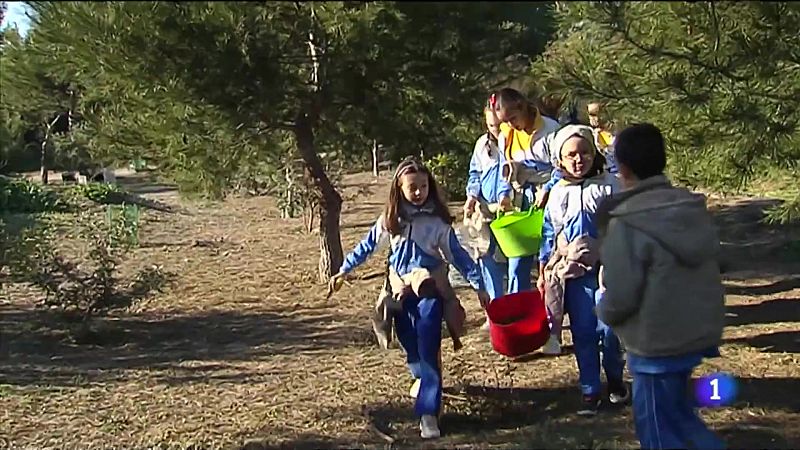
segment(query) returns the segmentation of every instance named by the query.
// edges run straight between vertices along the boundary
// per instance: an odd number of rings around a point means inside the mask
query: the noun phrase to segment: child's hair
[[[492,93],[487,99],[485,103],[483,111],[485,112],[483,113],[490,112],[494,112],[495,110],[496,101],[497,97],[496,93]]]
[[[400,180],[403,175],[414,173],[419,173],[423,174],[427,177],[429,190],[426,204],[431,204],[433,207],[433,214],[441,219],[448,225],[452,224],[454,218],[450,213],[448,207],[442,199],[441,191],[434,177],[424,164],[415,157],[408,157],[399,164],[393,178],[391,186],[388,200],[386,204],[383,219],[385,227],[393,237],[403,232],[400,225],[400,217],[401,205],[404,200],[400,185]]]
[[[556,158],[559,164],[562,158],[561,150],[566,141],[574,137],[582,138],[593,150],[594,156],[593,163],[591,167],[583,178],[591,178],[599,175],[603,173],[606,162],[606,158],[596,147],[590,127],[583,125],[567,125],[560,130],[556,136],[555,149],[557,151]]]
[[[625,129],[616,137],[614,145],[617,162],[627,167],[640,180],[663,174],[666,164],[666,156],[663,136],[657,126],[647,123],[633,125]]]
[[[487,127],[486,122],[486,113],[492,113],[496,117],[495,107],[496,101],[496,94],[492,93],[487,99],[485,103],[481,117],[481,127],[485,130]],[[491,133],[487,130],[486,133],[490,141],[496,144],[498,139]]]
[[[554,94],[550,94],[540,98],[538,107],[540,112],[544,115],[556,120],[558,120],[559,115],[567,97]]]
[[[496,93],[495,111],[512,110],[519,110],[531,115],[535,114],[536,106],[532,103],[520,92],[512,88],[503,88]]]

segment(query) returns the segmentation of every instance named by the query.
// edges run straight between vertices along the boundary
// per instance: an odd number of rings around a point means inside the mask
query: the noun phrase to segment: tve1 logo
[[[732,375],[725,373],[714,373],[703,377],[695,381],[695,393],[698,404],[705,407],[719,407],[728,405],[734,402],[738,393],[738,385],[736,380]]]

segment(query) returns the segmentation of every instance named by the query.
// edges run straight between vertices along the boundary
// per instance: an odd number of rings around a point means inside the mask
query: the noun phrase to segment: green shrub
[[[464,200],[466,196],[466,187],[468,178],[469,168],[470,154],[444,153],[430,158],[426,163],[436,180],[448,197],[448,201],[457,201]]]
[[[25,179],[13,179],[4,177],[0,177],[0,212],[5,213],[37,213],[53,211],[61,211],[66,209],[68,204],[59,197],[57,193]]]
[[[100,204],[118,204],[124,202],[125,193],[121,188],[114,184],[100,183],[90,183],[83,185],[78,185],[72,188],[72,195],[85,198]]]
[[[88,245],[88,252],[85,258],[70,252],[61,251],[54,243],[63,238],[58,231],[61,226],[45,215],[38,217],[27,215],[0,216],[0,248],[2,255],[2,265],[7,267],[6,273],[12,282],[28,284],[39,288],[45,295],[43,305],[86,319],[114,308],[127,306],[132,301],[149,293],[154,284],[150,283],[160,272],[149,269],[139,273],[128,284],[119,278],[119,266],[131,249],[138,245],[138,207],[126,205],[123,206],[108,206],[104,220],[89,210],[81,210],[70,224],[70,237],[74,237]]]

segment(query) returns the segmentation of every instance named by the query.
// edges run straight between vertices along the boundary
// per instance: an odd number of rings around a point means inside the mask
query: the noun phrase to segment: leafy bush
[[[72,188],[72,195],[74,196],[83,197],[100,204],[119,204],[124,202],[125,194],[126,194],[118,185],[103,183],[89,183],[84,185],[78,185]]]
[[[4,177],[0,177],[0,212],[7,213],[36,213],[65,210],[68,205],[56,193],[30,181],[22,179],[12,179]]]
[[[85,319],[114,308],[127,306],[135,299],[147,295],[155,287],[157,280],[166,281],[166,277],[159,268],[143,270],[126,286],[121,287],[121,281],[118,277],[118,268],[127,253],[138,244],[138,208],[129,205],[120,207],[108,205],[104,221],[90,211],[84,210],[77,215],[74,223],[75,237],[88,245],[87,260],[60,250],[52,244],[57,241],[57,224],[50,218],[43,216],[36,219],[31,216],[4,216],[0,223],[0,240],[2,244],[2,261],[12,282],[29,284],[40,288],[45,294],[43,306],[52,307]]]
[[[449,201],[453,201],[464,200],[466,196],[466,187],[468,178],[470,154],[466,153],[462,154],[454,153],[443,153],[430,158],[426,163],[436,180],[448,197]]]

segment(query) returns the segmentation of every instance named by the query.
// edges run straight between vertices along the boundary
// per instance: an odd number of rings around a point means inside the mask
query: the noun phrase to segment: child
[[[518,91],[508,88],[504,88],[491,97],[486,113],[487,117],[495,114],[500,121],[498,137],[498,150],[496,158],[473,157],[470,170],[469,196],[476,199],[475,203],[482,205],[482,210],[487,221],[494,219],[498,210],[509,211],[515,208],[528,209],[533,199],[533,191],[535,184],[547,181],[550,177],[550,157],[543,153],[543,137],[559,127],[557,122],[540,114],[537,108]],[[487,252],[479,259],[486,287],[492,300],[506,293],[514,293],[531,289],[531,273],[535,257],[531,256],[508,258],[507,269],[498,262],[495,253],[500,253],[493,235],[489,232]],[[503,290],[504,271],[508,276],[508,288]]]
[[[580,125],[569,125],[560,130],[553,141],[563,178],[553,187],[545,209],[545,220],[542,233],[543,237],[539,256],[540,268],[538,287],[544,293],[551,320],[551,336],[543,351],[549,354],[559,354],[563,311],[570,315],[570,323],[579,373],[583,403],[578,415],[595,415],[600,403],[600,374],[598,322],[594,312],[596,291],[598,287],[599,254],[594,216],[598,206],[614,189],[614,178],[603,173],[604,159],[594,146],[591,128]],[[622,374],[624,365],[617,344],[615,352],[613,338],[604,341],[603,364],[609,386],[609,400],[617,405],[627,401],[628,391],[623,381]]]
[[[446,303],[455,301],[442,293],[446,289],[446,265],[441,256],[456,267],[477,292],[482,307],[489,302],[488,294],[484,291],[479,269],[459,243],[451,226],[452,217],[440,197],[437,184],[428,169],[415,159],[407,159],[399,165],[394,176],[385,210],[367,235],[345,259],[339,273],[331,278],[331,286],[335,286],[344,276],[366,261],[385,237],[389,237],[391,245],[390,264],[390,280],[393,292],[400,294],[400,303],[394,313],[394,327],[399,340],[406,353],[408,364],[414,378],[420,380],[415,409],[416,414],[421,417],[420,426],[422,438],[435,438],[440,436],[437,417],[441,406],[442,384],[439,360],[441,341],[441,326]]]
[[[719,449],[725,446],[705,425],[695,412],[691,400],[690,374],[704,357],[718,356],[724,323],[724,292],[717,260],[720,244],[717,232],[702,195],[672,186],[663,173],[667,161],[661,132],[651,124],[640,124],[626,129],[617,137],[616,152],[621,184],[625,190],[611,199],[598,214],[598,222],[608,225],[602,249],[607,292],[597,308],[598,316],[619,334],[627,349],[629,369],[633,376],[633,403],[636,433],[642,447],[650,449],[687,448]]]
[[[610,130],[610,124],[604,112],[603,105],[596,102],[592,102],[587,105],[587,110],[589,118],[589,123],[593,130],[595,138],[595,144],[598,149],[604,156],[607,162],[607,171],[612,174],[617,174],[618,171],[616,163],[614,147],[614,136]]]
[[[487,131],[476,140],[470,163],[466,194],[467,198],[463,207],[464,217],[464,226],[469,236],[474,258],[478,260],[481,268],[483,280],[491,299],[497,298],[503,294],[501,267],[508,262],[493,239],[489,224],[496,216],[498,206],[496,202],[500,174],[498,141],[500,122],[493,110],[493,103],[490,98],[484,106],[483,115]],[[481,329],[488,330],[489,322],[488,317]],[[493,283],[498,277],[495,272],[500,272],[498,284]]]

